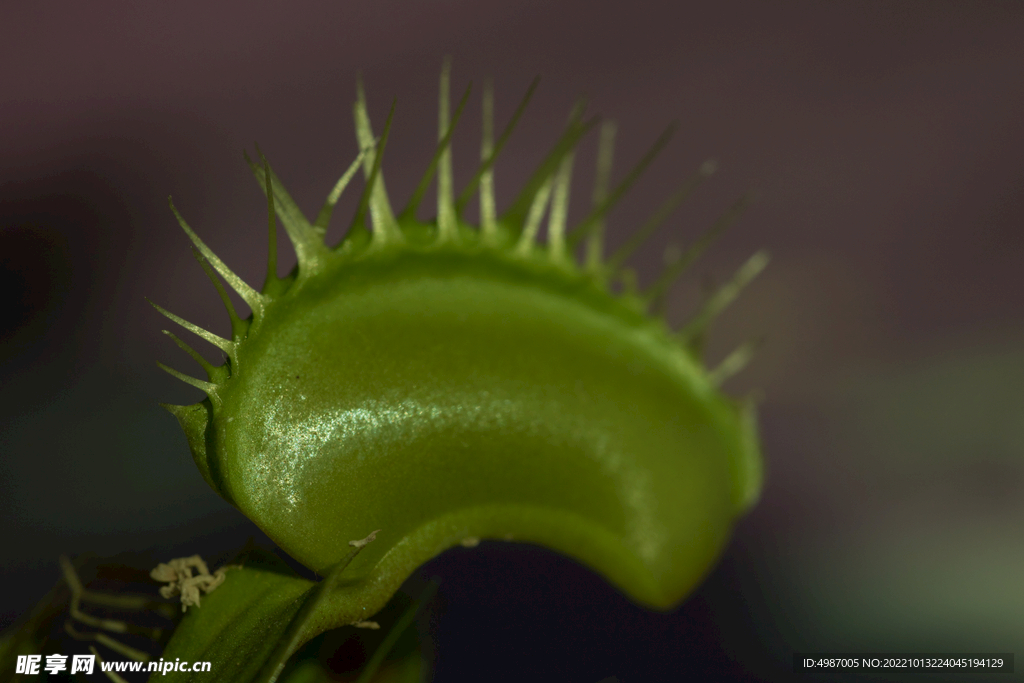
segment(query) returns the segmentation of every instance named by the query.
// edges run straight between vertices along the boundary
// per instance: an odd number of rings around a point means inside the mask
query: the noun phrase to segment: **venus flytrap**
[[[393,210],[382,172],[394,105],[378,139],[372,128],[361,83],[353,113],[361,152],[310,224],[262,156],[249,163],[268,200],[271,252],[265,285],[258,292],[236,276],[174,211],[229,310],[233,338],[223,339],[158,310],[223,351],[228,360],[218,368],[204,362],[206,381],[169,372],[206,392],[206,400],[190,406],[167,406],[179,418],[203,477],[217,492],[251,518],[290,555],[314,571],[332,576],[353,535],[380,526],[379,540],[350,560],[335,590],[322,589],[300,630],[304,639],[322,630],[365,621],[382,607],[415,568],[452,545],[483,538],[533,542],[552,548],[590,565],[642,605],[668,610],[693,589],[724,546],[733,520],[755,501],[760,487],[760,463],[752,409],[721,395],[716,387],[750,357],[744,346],[713,371],[701,367],[697,345],[707,324],[768,261],[759,252],[677,333],[650,312],[675,280],[750,201],[744,197],[644,290],[611,291],[629,256],[715,168],[705,163],[615,254],[601,259],[604,217],[669,141],[670,127],[618,184],[609,187],[612,128],[603,129],[594,207],[572,228],[567,221],[573,154],[579,140],[597,123],[575,108],[564,133],[503,215],[495,215],[494,164],[524,106],[494,143],[491,88],[485,90],[482,162],[466,190],[455,197],[451,161],[451,136],[469,98],[469,88],[450,114],[448,64],[441,73],[438,149],[404,211]],[[359,165],[367,181],[347,236],[333,249],[323,239],[335,202]],[[285,278],[276,276],[276,220],[282,223],[299,259]],[[415,212],[436,174],[436,219],[421,223]],[[250,306],[251,317],[240,319],[213,270]],[[469,224],[463,214],[474,191],[480,194],[481,228]],[[579,247],[588,255],[581,265],[573,255]]]
[[[688,248],[677,252],[651,286],[639,288],[626,260],[715,169],[711,161],[698,168],[612,255],[603,254],[605,217],[669,141],[670,127],[619,182],[611,183],[615,125],[601,125],[593,205],[582,221],[570,226],[568,213],[575,148],[599,121],[574,108],[565,131],[502,215],[496,212],[494,165],[537,86],[535,81],[495,141],[493,88],[484,86],[481,162],[465,189],[455,194],[451,155],[452,135],[471,94],[468,88],[452,112],[448,62],[441,73],[438,144],[427,170],[403,210],[393,209],[382,170],[395,107],[378,135],[373,131],[361,82],[353,112],[359,152],[312,222],[300,211],[261,152],[248,162],[269,203],[269,257],[265,282],[259,291],[242,280],[208,248],[172,203],[171,209],[229,312],[231,338],[216,336],[157,306],[159,313],[223,351],[225,363],[215,367],[170,331],[170,338],[204,368],[205,380],[160,366],[207,395],[199,404],[167,407],[179,420],[203,479],[296,560],[325,578],[317,584],[266,558],[220,574],[219,585],[183,616],[163,657],[215,661],[214,681],[229,683],[278,681],[288,659],[303,643],[326,630],[346,626],[366,627],[416,568],[453,545],[474,546],[482,539],[537,543],[591,566],[640,605],[663,610],[676,606],[706,574],[726,543],[734,520],[756,502],[761,487],[761,464],[752,403],[732,401],[717,388],[748,361],[752,348],[745,344],[714,370],[703,367],[700,348],[708,324],[768,262],[758,252],[677,332],[658,313],[672,284],[750,202],[745,196]],[[323,239],[339,197],[361,168],[366,183],[342,243],[330,248]],[[279,220],[297,255],[297,265],[286,277],[277,276],[276,231]],[[421,222],[416,212],[436,175],[436,218]],[[242,319],[221,281],[246,303],[252,314]],[[465,217],[471,197],[479,196],[479,227]],[[212,680],[174,671],[159,680]],[[315,680],[305,668],[294,680]]]

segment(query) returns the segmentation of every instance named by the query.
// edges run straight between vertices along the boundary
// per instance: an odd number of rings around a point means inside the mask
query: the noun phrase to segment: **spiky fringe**
[[[454,191],[451,146],[453,135],[471,93],[469,85],[452,113],[450,106],[451,61],[444,59],[439,86],[438,144],[431,160],[404,209],[396,216],[385,186],[382,163],[395,109],[393,104],[379,139],[374,136],[361,79],[357,79],[353,116],[359,153],[331,190],[312,224],[301,212],[257,145],[258,164],[245,153],[245,158],[268,201],[268,266],[262,291],[255,290],[232,271],[198,237],[171,202],[171,209],[193,246],[197,260],[213,282],[231,320],[232,340],[224,339],[154,305],[161,314],[219,348],[229,359],[223,366],[214,367],[186,343],[167,331],[172,340],[202,366],[210,381],[202,381],[161,365],[171,375],[208,393],[215,408],[219,405],[218,386],[239,369],[235,347],[258,326],[267,305],[286,291],[319,274],[329,259],[351,254],[359,235],[370,235],[366,253],[406,243],[401,224],[416,221],[416,214],[435,175],[437,188],[435,245],[459,243],[466,223],[463,214],[474,194],[479,196],[480,218],[476,241],[483,247],[505,249],[525,259],[542,254],[547,260],[577,269],[605,287],[618,281],[622,286],[621,296],[633,298],[650,312],[660,309],[673,283],[722,231],[738,219],[752,200],[750,194],[740,199],[685,251],[669,262],[650,286],[641,291],[626,261],[716,169],[715,161],[708,161],[682,183],[635,233],[611,255],[604,256],[604,232],[607,215],[667,145],[677,126],[671,124],[617,184],[610,188],[616,128],[609,120],[601,125],[591,211],[577,225],[568,228],[568,209],[575,149],[582,138],[600,121],[595,117],[584,120],[582,103],[575,106],[563,133],[501,217],[497,215],[494,185],[494,166],[538,86],[537,78],[530,85],[498,139],[494,139],[494,91],[489,78],[483,87],[481,161],[470,181],[457,196]],[[698,354],[708,325],[767,264],[767,255],[759,251],[740,269],[732,280],[710,297],[677,334],[678,342]],[[332,249],[323,242],[336,203],[361,166],[366,184],[344,240]],[[296,272],[287,278],[277,277],[277,219],[282,224],[298,259]],[[714,385],[734,374],[749,360],[756,343],[742,345],[707,376]],[[251,308],[252,316],[243,321],[235,311],[221,279]],[[539,241],[545,213],[547,217],[547,243]],[[582,264],[573,254],[582,243]]]

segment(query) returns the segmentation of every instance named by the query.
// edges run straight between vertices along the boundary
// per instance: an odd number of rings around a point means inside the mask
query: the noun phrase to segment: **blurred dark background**
[[[165,325],[143,296],[215,331],[227,331],[227,319],[166,206],[168,194],[220,257],[256,285],[265,267],[265,203],[240,155],[257,140],[298,202],[311,215],[356,152],[351,120],[355,76],[361,71],[378,129],[394,96],[399,101],[385,166],[391,197],[401,204],[426,166],[436,138],[436,79],[444,54],[454,56],[453,92],[493,75],[501,127],[535,74],[542,85],[497,168],[499,208],[507,203],[558,134],[576,97],[619,124],[618,178],[672,119],[681,123],[674,142],[610,218],[610,243],[619,243],[674,186],[708,157],[723,168],[634,261],[642,283],[655,277],[665,245],[690,240],[742,192],[757,188],[762,198],[675,289],[669,315],[683,321],[707,280],[722,282],[755,248],[768,248],[774,262],[715,327],[708,353],[712,364],[750,336],[768,338],[751,367],[729,382],[736,394],[759,388],[767,480],[762,503],[741,523],[722,563],[693,597],[671,615],[650,614],[633,606],[594,575],[548,552],[491,545],[449,552],[423,570],[442,577],[434,631],[439,680],[557,681],[790,680],[793,651],[1015,651],[1024,657],[1024,79],[1024,5],[1018,2],[541,2],[186,2],[6,3],[0,10],[0,320],[0,625],[10,623],[54,583],[59,553],[216,552],[242,543],[254,530],[202,483],[175,422],[157,402],[195,402],[200,394],[159,372],[154,360],[190,363],[159,332]],[[479,101],[475,95],[455,141],[456,185],[467,181],[478,155]],[[591,138],[579,149],[573,215],[586,210],[595,145]]]

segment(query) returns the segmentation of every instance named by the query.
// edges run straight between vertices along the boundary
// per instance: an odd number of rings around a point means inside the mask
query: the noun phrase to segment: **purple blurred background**
[[[728,385],[733,392],[763,391],[761,416],[768,475],[762,503],[742,522],[722,564],[684,606],[670,615],[648,615],[574,564],[538,550],[482,546],[446,554],[426,569],[441,576],[444,608],[435,621],[438,680],[486,680],[789,680],[793,650],[1015,651],[1024,657],[1024,37],[1024,6],[1018,2],[541,2],[209,3],[7,3],[0,11],[0,286],[8,305],[0,323],[0,446],[1,626],[26,609],[56,580],[58,553],[184,550],[240,543],[253,529],[201,482],[176,423],[156,402],[194,402],[199,394],[157,371],[155,359],[186,367],[144,296],[216,332],[228,322],[165,204],[167,194],[223,260],[257,285],[265,267],[265,203],[240,155],[257,140],[300,205],[311,214],[357,151],[350,120],[356,74],[361,71],[378,131],[393,97],[399,102],[384,168],[392,199],[407,198],[430,157],[436,137],[436,78],[445,53],[454,58],[453,92],[493,75],[501,127],[535,74],[542,85],[496,169],[499,207],[507,203],[558,134],[576,97],[586,95],[589,109],[619,122],[618,178],[671,120],[681,123],[674,142],[610,218],[609,242],[619,244],[680,180],[710,157],[722,168],[633,261],[643,283],[655,277],[665,245],[692,239],[741,193],[757,188],[762,198],[675,289],[669,316],[682,322],[708,280],[722,282],[754,249],[768,248],[774,261],[715,327],[708,352],[712,363],[750,336],[768,338],[752,366]],[[468,180],[478,155],[479,99],[474,96],[455,140],[456,186]],[[580,148],[572,215],[585,212],[596,144],[590,138]]]

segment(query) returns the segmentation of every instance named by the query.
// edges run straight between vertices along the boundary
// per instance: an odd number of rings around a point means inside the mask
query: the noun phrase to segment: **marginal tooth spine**
[[[228,313],[230,319],[232,330],[232,341],[237,342],[244,337],[247,325],[238,315],[226,291],[210,265],[206,259],[199,250],[192,246],[192,252],[197,261],[204,271],[204,272],[214,285]]]
[[[217,393],[218,385],[210,382],[203,381],[180,372],[163,364],[158,362],[158,367],[177,379],[185,383],[204,391],[210,398],[215,407],[219,407],[220,403],[220,399]]]
[[[449,148],[450,142],[456,126],[460,118],[471,92],[471,84],[466,90],[445,133],[441,137],[433,157],[411,197],[407,205],[400,215],[400,220],[415,220],[416,213],[443,156]],[[454,208],[452,214],[454,218]]]
[[[375,143],[367,109],[365,94],[361,79],[357,79],[357,100],[354,106],[354,117],[357,139],[360,147],[364,149],[371,148],[363,158],[363,169],[370,191],[369,207],[374,228],[374,243],[399,242],[403,239],[393,212],[381,174],[378,160],[382,153],[387,131],[382,135],[380,144]],[[389,120],[394,111],[393,104]],[[372,171],[376,165],[377,172]]]
[[[735,203],[688,249],[684,252],[676,262],[666,267],[653,284],[641,294],[644,299],[650,302],[665,294],[674,282],[696,258],[700,256],[721,232],[734,223],[743,214],[754,198],[753,193],[748,193]]]
[[[271,166],[257,144],[256,151],[263,163],[262,167],[244,154],[246,160],[264,191],[273,195],[275,212],[280,219],[296,253],[299,265],[299,277],[304,278],[312,275],[319,270],[322,258],[326,251],[321,235],[315,231],[271,168]]]
[[[215,367],[211,364],[189,345],[168,330],[162,330],[163,333],[172,339],[176,345],[184,351],[198,363],[202,366],[207,375],[208,379],[212,381],[215,377]]]
[[[374,159],[367,177],[367,181],[356,213],[349,230],[363,225],[366,213],[369,208],[373,225],[371,247],[380,248],[388,244],[405,241],[395,221],[389,204],[385,207],[386,211],[376,204],[374,198],[377,194],[377,182],[380,178],[383,156],[389,136],[396,104],[393,102],[380,139],[373,154]]]
[[[743,344],[733,351],[712,370],[707,373],[708,382],[713,386],[718,387],[726,380],[737,374],[748,365],[757,349],[763,344],[764,338],[758,337]]]
[[[556,172],[567,154],[571,153],[582,137],[600,120],[596,116],[582,123],[577,119],[571,121],[566,130],[533,174],[509,209],[504,213],[503,220],[513,226],[525,224],[526,216],[531,210],[534,200],[543,185],[547,184]]]
[[[440,80],[439,95],[438,137],[443,147],[439,161],[437,184],[437,213],[438,241],[442,243],[455,241],[459,235],[454,203],[451,137],[453,126],[450,120],[449,101],[451,62],[451,57],[446,57],[443,63]]]
[[[459,195],[456,201],[456,212],[460,217],[486,172],[491,170],[500,153],[514,130],[516,125],[533,95],[539,83],[539,78],[535,78],[531,83],[516,110],[489,154],[483,161],[471,180]],[[493,107],[493,92],[492,94],[492,109]]]
[[[269,163],[264,156],[264,178],[265,184],[264,189],[267,200],[268,212],[268,256],[267,269],[264,287],[264,291],[275,286],[279,281],[277,274],[277,231],[276,212]]]
[[[606,267],[613,272],[622,266],[625,261],[645,242],[680,204],[692,195],[699,185],[716,170],[717,166],[714,161],[708,161],[701,166],[697,173],[689,178],[671,195],[664,202],[646,222],[642,227],[634,232],[623,246],[616,250],[607,260]]]
[[[522,256],[526,256],[532,251],[537,234],[552,191],[553,179],[549,178],[538,190],[530,207],[523,230],[516,248],[516,253]]]
[[[736,272],[731,279],[709,297],[695,316],[679,331],[678,336],[681,341],[688,344],[692,341],[701,337],[710,322],[730,304],[734,301],[747,284],[757,276],[767,265],[770,259],[768,253],[762,250],[750,257]]]
[[[594,210],[603,204],[607,197],[613,163],[614,151],[614,144],[617,128],[615,121],[607,121],[602,124],[600,133],[595,176],[595,183],[592,195],[592,202]],[[605,218],[602,213],[594,223],[587,240],[585,269],[592,274],[596,275],[602,272],[604,268],[603,259],[603,241],[605,222]]]
[[[210,332],[173,314],[151,301],[147,300],[156,310],[169,319],[212,344],[221,350],[230,357],[234,355],[234,343]]]
[[[669,142],[678,124],[673,123],[660,135],[641,159],[630,171],[626,176],[608,195],[602,203],[598,206],[579,224],[569,231],[569,246],[574,246],[589,236],[599,221],[603,220],[607,214],[642,174]]]
[[[226,266],[204,243],[189,226],[174,205],[172,199],[168,197],[169,205],[179,224],[196,247],[209,263],[232,289],[243,299],[253,312],[254,319],[258,319],[262,315],[263,307],[263,296],[249,285]]]
[[[570,150],[563,159],[554,177],[553,194],[548,223],[548,250],[549,258],[555,262],[561,262],[565,257],[565,235],[574,152]],[[585,104],[581,101],[574,106],[569,118],[570,122],[580,120]]]
[[[363,148],[349,167],[333,187],[314,221],[313,227],[322,240],[326,233],[333,210],[342,193],[357,172],[366,154],[371,148]]]
[[[497,240],[497,224],[496,203],[494,191],[494,184],[493,165],[489,165],[480,175],[479,195],[481,230],[481,240],[484,244],[491,245]],[[491,159],[494,152],[493,127],[494,103],[493,80],[489,78],[485,80],[482,104],[482,127],[481,162],[487,162]]]
[[[552,261],[559,262],[563,261],[565,257],[565,233],[573,159],[574,155],[570,153],[563,160],[555,179],[548,231],[548,243],[549,255]]]

